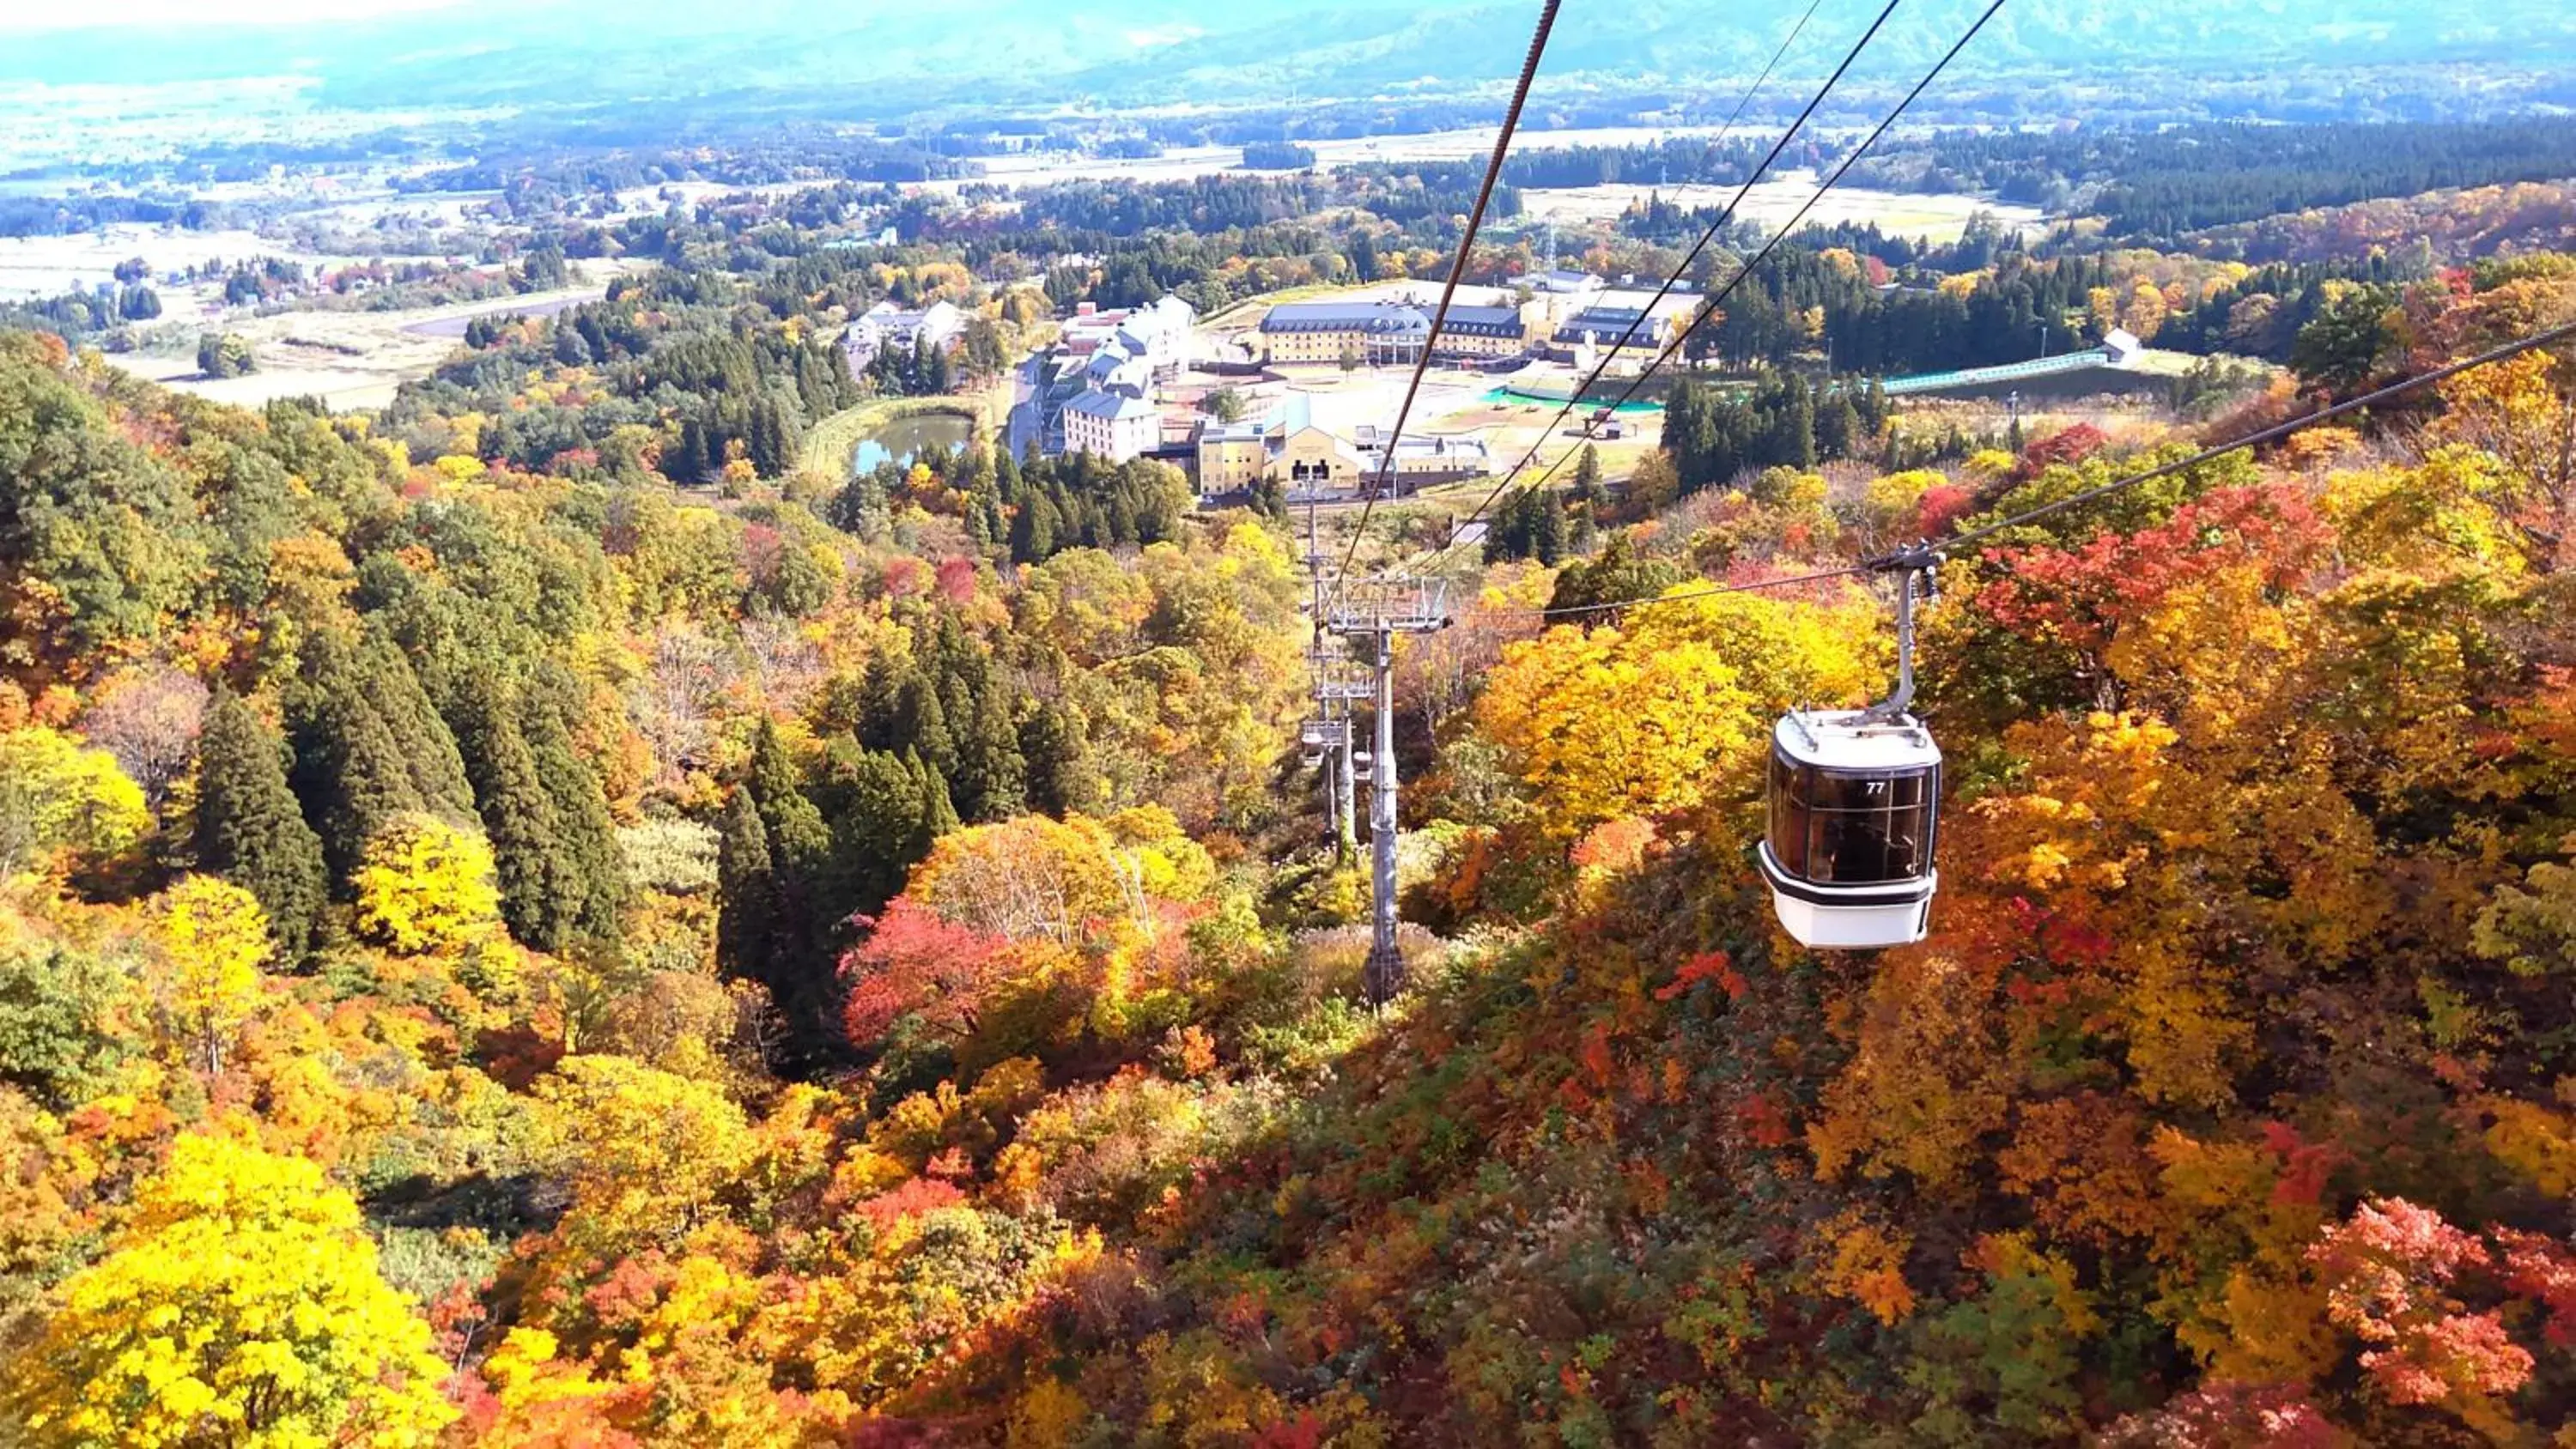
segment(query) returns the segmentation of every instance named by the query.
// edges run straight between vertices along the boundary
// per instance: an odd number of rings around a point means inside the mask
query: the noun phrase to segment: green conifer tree
[[[1020,746],[1026,768],[1026,799],[1029,807],[1058,817],[1096,809],[1103,785],[1089,748],[1087,720],[1071,702],[1039,702],[1020,725]]]
[[[541,782],[534,757],[521,734],[509,685],[487,672],[465,681],[457,691],[455,729],[487,838],[491,844],[503,918],[516,940],[548,953],[562,949],[573,934],[580,901],[579,883],[565,849],[553,801]]]
[[[718,952],[721,965],[737,976],[766,984],[772,980],[774,931],[778,896],[766,830],[748,789],[736,789],[720,822],[718,858]]]
[[[1552,567],[1561,561],[1566,552],[1567,524],[1563,494],[1556,489],[1543,487],[1537,491],[1533,509],[1531,552],[1540,564]]]
[[[627,896],[625,859],[599,775],[578,753],[564,705],[573,695],[569,679],[542,680],[523,700],[522,733],[535,760],[537,774],[553,804],[561,851],[569,864],[577,897],[573,915],[578,933],[594,941],[613,944],[622,937],[621,913]]]
[[[905,763],[917,783],[917,792],[923,803],[920,833],[915,844],[919,853],[926,856],[930,843],[959,827],[960,821],[953,804],[944,778],[937,769],[916,751],[906,750]]]
[[[1012,524],[1010,535],[1011,557],[1015,563],[1032,564],[1043,562],[1056,551],[1058,533],[1062,524],[1058,510],[1045,491],[1033,488],[1028,491]]]
[[[835,811],[832,822],[836,892],[845,898],[848,910],[873,912],[902,890],[910,867],[921,858],[924,818],[922,782],[901,756],[853,747],[835,763]]]
[[[248,891],[260,901],[280,962],[299,962],[315,944],[330,888],[321,841],[306,821],[288,783],[285,745],[244,701],[219,686],[198,739],[199,775],[194,844],[199,865]]]
[[[819,811],[803,793],[798,772],[772,722],[764,718],[756,734],[745,783],[765,825],[768,848],[775,870],[802,880],[811,880],[824,864],[830,849],[830,838]]]
[[[427,811],[411,765],[370,695],[374,684],[359,668],[356,654],[327,634],[319,634],[306,649],[304,676],[289,696],[289,713],[294,760],[290,781],[307,819],[315,825],[335,888],[344,885],[370,839],[403,815]]]
[[[462,826],[477,819],[474,793],[453,735],[432,704],[408,658],[389,636],[371,629],[357,660],[368,702],[384,722],[403,758],[422,806]]]

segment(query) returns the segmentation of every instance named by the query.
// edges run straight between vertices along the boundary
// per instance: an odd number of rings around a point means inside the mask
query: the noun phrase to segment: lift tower
[[[1347,862],[1356,855],[1355,749],[1352,703],[1374,698],[1374,685],[1328,626],[1330,608],[1324,576],[1327,560],[1321,553],[1316,531],[1316,491],[1306,495],[1306,566],[1310,576],[1309,615],[1314,629],[1308,655],[1311,689],[1316,709],[1299,729],[1306,767],[1319,769],[1326,796],[1328,841],[1335,849],[1337,864]]]
[[[1370,813],[1373,933],[1364,971],[1365,990],[1372,1007],[1382,1007],[1403,986],[1403,964],[1396,942],[1397,767],[1394,747],[1393,640],[1396,635],[1430,633],[1446,627],[1445,580],[1378,580],[1344,587],[1330,603],[1329,628],[1348,643],[1353,655],[1374,673],[1373,740],[1364,777],[1372,789]]]
[[[1346,861],[1356,854],[1355,737],[1352,705],[1376,698],[1374,678],[1334,644],[1319,643],[1309,659],[1317,710],[1301,731],[1301,740],[1308,750],[1307,765],[1320,768],[1326,790],[1330,838],[1339,860]]]

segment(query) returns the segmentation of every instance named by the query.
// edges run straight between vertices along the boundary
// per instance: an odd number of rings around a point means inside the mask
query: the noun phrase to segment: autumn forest
[[[1362,988],[1376,891],[1299,741],[1319,633],[1307,514],[1275,486],[1206,490],[1168,453],[1110,459],[1009,441],[1014,374],[1086,313],[1180,294],[1203,312],[1446,270],[1482,164],[1318,165],[1293,139],[1261,141],[1280,174],[936,191],[940,142],[869,141],[849,170],[609,213],[627,174],[496,170],[484,261],[350,274],[248,269],[232,317],[327,314],[355,287],[418,302],[567,296],[485,311],[381,406],[198,395],[121,367],[142,284],[19,304],[0,331],[0,1443],[40,1449],[734,1449],[2095,1444],[2111,1449],[2576,1445],[2576,353],[2565,341],[2026,520],[2024,514],[2576,318],[2576,197],[2563,120],[2427,126],[2377,148],[2334,126],[1900,136],[1854,182],[2036,208],[1921,242],[1861,221],[1813,227],[1748,271],[1678,351],[1647,440],[1580,448],[1464,536],[1451,499],[1317,524],[1372,567],[1439,552],[1449,621],[1392,646],[1402,992],[1374,1008]],[[1945,549],[1912,661],[1941,751],[1939,881],[1928,940],[1879,951],[1810,951],[1782,931],[1755,861],[1775,719],[1884,697],[1898,668],[1889,583],[1856,565],[1916,539]],[[1653,196],[1563,236],[1510,222],[1460,254],[1471,281],[1524,288],[1549,264],[1726,283],[1766,235]],[[2117,336],[2172,364],[2120,397],[1921,393],[1888,380],[2111,345]],[[1680,143],[1521,157],[1513,187],[1749,178],[1757,149]],[[852,359],[843,330],[881,303],[960,310],[961,341]],[[856,466],[848,425],[950,407],[968,441]]]

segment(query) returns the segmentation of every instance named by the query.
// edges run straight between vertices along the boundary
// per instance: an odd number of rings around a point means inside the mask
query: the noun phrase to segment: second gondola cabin
[[[1906,944],[1924,938],[1938,878],[1934,863],[1942,755],[1928,730],[1909,714],[1867,711],[1791,712],[1775,725],[1768,786],[1768,823],[1758,856],[1781,924],[1800,944],[1819,949],[1868,949]]]

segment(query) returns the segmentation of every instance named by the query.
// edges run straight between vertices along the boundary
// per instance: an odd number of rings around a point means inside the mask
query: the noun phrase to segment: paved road
[[[1036,404],[1039,381],[1045,365],[1045,353],[1034,353],[1021,364],[1014,375],[1014,397],[1006,432],[1006,444],[1013,458],[1023,457],[1032,441],[1037,439],[1039,422]]]

